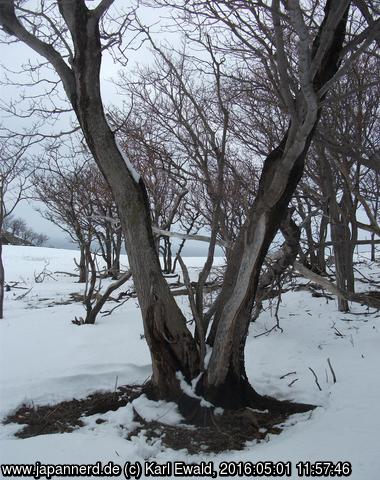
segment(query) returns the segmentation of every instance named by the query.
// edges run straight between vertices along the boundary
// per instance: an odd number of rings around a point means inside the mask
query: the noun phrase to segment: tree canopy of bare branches
[[[304,171],[305,162],[329,93],[351,67],[380,38],[378,12],[371,6],[364,9],[361,2],[345,0],[271,2],[244,0],[156,2],[170,5],[179,13],[178,24],[198,33],[187,38],[207,55],[208,61],[186,55],[179,57],[157,44],[148,28],[126,14],[116,21],[117,31],[108,32],[106,24],[113,1],[103,0],[91,9],[84,0],[56,0],[47,12],[42,1],[36,10],[17,0],[3,0],[0,4],[0,22],[6,41],[20,41],[38,53],[53,69],[62,86],[90,152],[110,187],[117,206],[153,366],[152,389],[158,397],[177,401],[195,407],[182,391],[181,381],[191,384],[196,378],[196,391],[214,405],[228,408],[253,407],[300,411],[310,408],[261,397],[249,383],[245,368],[244,349],[259,281],[267,253],[288,212],[288,207]],[[129,32],[138,32],[147,39],[163,68],[141,77],[139,88],[130,87],[133,94],[148,103],[151,121],[173,138],[184,154],[185,163],[180,166],[185,169],[192,163],[197,166],[209,207],[210,242],[206,262],[200,275],[192,309],[197,329],[193,336],[161,272],[152,222],[152,212],[144,178],[136,173],[127,154],[131,139],[123,146],[122,135],[108,124],[100,91],[100,73],[103,51],[116,45],[123,55],[122,38]],[[221,290],[211,311],[205,313],[202,290],[209,275],[224,217],[222,194],[224,187],[233,188],[226,176],[240,163],[248,166],[246,186],[258,178],[258,185],[243,194],[250,196],[239,223],[226,232],[232,242],[227,252],[227,265]],[[231,138],[240,139],[238,112],[256,112],[245,131],[253,131],[245,149],[234,148]],[[243,156],[260,154],[261,174]],[[235,107],[234,92],[242,92],[240,98],[253,103],[248,107],[241,99]],[[209,362],[205,364],[206,341],[212,350]],[[281,127],[267,135],[271,120]],[[264,118],[263,128],[254,134],[261,114]]]

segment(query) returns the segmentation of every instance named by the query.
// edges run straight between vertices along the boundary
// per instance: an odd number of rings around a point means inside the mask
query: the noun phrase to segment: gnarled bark
[[[101,61],[101,48],[99,26],[100,17],[112,2],[103,1],[95,10],[88,9],[84,0],[57,0],[60,12],[70,32],[74,50],[74,57],[69,66],[54,48],[27,31],[16,17],[13,0],[2,0],[0,4],[0,23],[7,32],[27,44],[51,63],[60,77],[92,154],[112,190],[118,209],[135,286],[144,322],[144,331],[151,353],[153,368],[153,388],[161,398],[178,400],[183,395],[178,382],[177,371],[189,382],[197,376],[200,368],[199,354],[194,340],[162,274],[152,229],[147,194],[142,180],[137,178],[126,161],[106,120],[100,93],[99,77]],[[339,58],[345,34],[348,0],[335,1],[327,0],[324,18],[314,43],[309,66],[308,50],[302,43],[304,39],[302,33],[297,32],[300,37],[301,88],[298,96],[287,105],[292,113],[289,127],[281,142],[268,156],[265,162],[256,199],[248,215],[247,220],[229,254],[226,275],[214,321],[217,328],[210,361],[199,387],[207,398],[217,405],[235,408],[246,405],[261,407],[285,408],[282,403],[268,400],[257,394],[249,384],[244,367],[244,347],[261,267],[270,245],[285,215],[291,197],[303,172],[305,157],[319,117],[320,100],[317,92],[338,72]],[[297,14],[296,2],[289,3]]]
[[[348,8],[342,9],[342,4],[338,5],[328,1],[325,10],[326,15],[313,45],[314,55],[313,60],[318,59],[319,65],[312,80],[312,84],[302,88],[295,103],[299,115],[292,118],[288,131],[277,148],[266,159],[260,181],[258,193],[245,223],[229,256],[225,280],[221,295],[223,300],[219,302],[214,321],[217,325],[213,349],[208,368],[203,380],[203,391],[206,397],[227,407],[237,408],[246,404],[247,380],[244,358],[244,349],[261,267],[270,245],[285,215],[288,204],[303,173],[305,157],[318,121],[320,104],[315,93],[335,74],[339,67],[339,53],[343,45]],[[336,22],[333,33],[324,27]]]
[[[59,10],[70,32],[74,49],[74,58],[69,66],[53,46],[44,42],[26,30],[16,17],[13,0],[4,0],[0,6],[0,22],[6,32],[16,37],[47,59],[52,65],[61,79],[66,93],[76,115],[91,153],[111,188],[119,211],[121,224],[125,237],[126,247],[144,322],[144,332],[152,354],[153,372],[153,382],[160,395],[167,398],[175,398],[179,393],[175,375],[178,367],[188,381],[196,375],[198,368],[198,353],[184,317],[170,292],[168,285],[162,276],[153,236],[146,190],[141,179],[137,179],[127,164],[105,117],[100,91],[101,47],[99,25],[100,18],[106,9],[89,10],[83,0],[58,0]],[[166,332],[164,349],[167,357],[176,360],[167,364],[163,374],[162,369],[161,355],[156,348],[156,335],[151,323],[152,312],[159,312],[153,315],[162,332]]]

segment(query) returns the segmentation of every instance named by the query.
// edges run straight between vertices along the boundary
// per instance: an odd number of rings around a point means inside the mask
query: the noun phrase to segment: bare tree
[[[152,386],[158,397],[178,400],[187,398],[182,389],[180,378],[190,382],[202,372],[197,387],[198,391],[216,405],[233,408],[248,406],[301,410],[310,407],[294,406],[261,397],[250,385],[245,371],[244,350],[258,280],[267,251],[287,212],[287,207],[302,174],[306,155],[320,116],[323,99],[346,65],[357,57],[378,34],[380,22],[364,20],[358,34],[346,39],[346,23],[351,2],[347,0],[327,0],[322,9],[317,1],[309,8],[293,0],[284,4],[274,0],[270,6],[263,2],[239,1],[207,2],[187,1],[183,4],[192,16],[194,22],[204,23],[204,17],[225,27],[226,38],[232,42],[232,53],[235,57],[243,44],[249,61],[261,67],[261,74],[271,78],[273,87],[283,103],[288,125],[280,141],[265,160],[255,201],[247,213],[247,217],[229,253],[226,274],[213,321],[217,328],[209,364],[205,365],[199,352],[205,339],[199,330],[194,340],[161,272],[152,229],[149,203],[143,181],[134,171],[106,120],[100,93],[99,77],[102,49],[107,48],[108,42],[101,44],[100,22],[113,2],[103,0],[90,10],[84,1],[59,0],[52,5],[58,7],[59,43],[53,41],[57,34],[49,23],[43,31],[36,24],[43,20],[35,13],[29,15],[27,24],[22,18],[19,1],[3,0],[0,5],[0,23],[5,33],[25,43],[46,59],[54,68],[61,80],[90,150],[111,188],[117,205],[144,324],[145,335],[151,352],[153,368]],[[217,154],[223,146],[223,135],[216,137],[212,147]],[[292,35],[294,47],[291,51],[285,49],[284,37]],[[212,258],[214,240],[210,246],[208,259]],[[61,47],[66,49],[66,56],[61,54]],[[223,156],[219,158],[220,167],[224,161]],[[212,232],[212,238],[216,236],[216,227]],[[222,61],[217,59],[215,67]]]
[[[122,114],[112,120],[120,125],[119,129],[122,137],[125,154],[143,178],[149,199],[153,226],[160,230],[170,231],[174,226],[186,218],[182,215],[183,208],[188,192],[188,177],[181,169],[180,159],[174,155],[174,149],[166,135],[158,131],[158,122],[152,122],[153,112],[148,108],[135,108],[132,117],[129,112],[126,120]],[[163,256],[163,272],[168,274],[173,272],[172,242],[170,237],[156,234],[157,251]],[[187,232],[194,231],[193,227]]]
[[[379,216],[380,198],[380,176],[378,172],[372,169],[368,169],[363,178],[361,182],[361,186],[362,194],[364,198],[372,212],[373,217],[379,225],[380,220]],[[371,232],[371,260],[374,261],[376,260],[376,236],[377,236],[375,232]]]
[[[92,244],[97,251],[99,249],[105,264],[104,276],[118,277],[120,269],[120,255],[122,243],[122,233],[120,228],[117,209],[110,190],[108,186],[96,165],[86,153],[82,151],[76,152],[69,147],[69,152],[65,152],[65,145],[61,144],[47,150],[45,154],[46,159],[45,164],[38,169],[33,176],[34,193],[37,200],[42,202],[43,206],[40,210],[43,217],[52,222],[65,232],[80,248],[79,275],[79,283],[86,282],[88,263],[86,259]]]
[[[309,216],[309,227],[307,231],[309,256],[311,265],[317,265],[323,271],[324,244],[326,240],[327,224],[329,223],[334,256],[335,272],[338,288],[343,291],[355,293],[354,266],[354,250],[357,244],[360,228],[369,231],[374,235],[379,233],[377,220],[376,202],[367,202],[363,188],[366,178],[377,176],[376,172],[363,166],[362,159],[372,155],[377,148],[379,140],[379,126],[378,122],[379,94],[378,80],[379,74],[378,63],[372,52],[368,52],[349,68],[339,84],[334,87],[333,93],[327,102],[311,153],[311,160],[308,170],[309,184],[303,183],[303,195],[299,210],[302,216],[302,204],[307,205],[313,199],[313,211],[319,211],[320,217],[319,237],[314,243]],[[348,300],[340,296],[338,303],[340,311],[349,311]],[[368,220],[367,224],[360,219],[365,214]],[[317,257],[315,253],[317,245],[320,252]]]
[[[26,148],[24,145],[16,143],[11,139],[4,139],[0,141],[0,319],[4,318],[3,317],[4,289],[5,281],[5,275],[2,254],[3,236],[5,232],[5,227],[16,207],[24,197],[28,186],[28,178],[30,174],[30,160],[25,154]]]
[[[120,273],[120,257],[122,245],[122,231],[120,227],[120,223],[118,211],[110,189],[104,178],[94,162],[89,162],[81,172],[82,184],[78,193],[88,205],[87,220],[91,222],[95,242],[106,265],[104,276],[117,279]]]
[[[101,291],[102,286],[101,279],[97,282],[98,276],[98,271],[96,259],[96,255],[89,251],[86,251],[86,259],[88,266],[88,274],[85,289],[83,296],[83,304],[85,308],[86,314],[84,319],[75,317],[73,323],[78,325],[87,324],[93,325],[96,321],[96,319],[102,308],[109,299],[112,293],[130,279],[131,273],[128,271],[120,275],[116,281],[112,283],[102,292]]]
[[[14,218],[10,216],[6,217],[3,223],[3,231],[17,238],[17,240],[24,241],[29,244],[36,246],[41,246],[49,239],[45,234],[35,232],[34,230],[28,227],[26,221],[21,218]]]
[[[36,199],[43,203],[43,207],[40,211],[43,217],[52,222],[69,235],[72,240],[78,244],[80,250],[79,273],[79,283],[85,283],[87,276],[87,254],[90,250],[94,235],[93,221],[90,217],[92,213],[86,192],[87,184],[83,173],[86,161],[80,160],[67,159],[61,164],[59,155],[54,149],[54,155],[50,157],[43,168],[36,171],[33,177],[34,193]]]

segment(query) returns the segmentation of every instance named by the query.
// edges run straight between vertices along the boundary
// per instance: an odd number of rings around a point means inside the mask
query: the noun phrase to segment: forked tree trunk
[[[206,397],[214,402],[221,401],[224,407],[237,408],[252,403],[257,404],[257,400],[251,387],[249,386],[245,370],[244,349],[259,277],[264,259],[271,243],[286,213],[289,202],[302,175],[305,157],[317,119],[317,111],[308,129],[308,134],[301,140],[295,140],[290,146],[287,140],[294,134],[291,127],[279,146],[268,157],[265,163],[256,198],[245,225],[239,235],[228,259],[227,269],[221,295],[224,299],[220,304],[215,316],[214,323],[216,331],[212,354],[204,381],[203,391]],[[295,151],[291,157],[287,156],[289,151]]]
[[[198,350],[194,340],[162,274],[152,231],[148,200],[143,181],[135,177],[126,163],[105,118],[100,92],[99,78],[101,59],[99,24],[102,8],[107,2],[100,2],[100,7],[90,12],[83,0],[58,0],[60,11],[70,31],[75,54],[70,68],[55,50],[26,31],[16,18],[12,0],[2,0],[0,8],[0,21],[7,32],[15,35],[50,61],[62,79],[65,90],[76,114],[90,150],[112,190],[119,212],[131,269],[144,323],[144,331],[152,356],[154,390],[162,398],[178,400],[183,394],[178,383],[177,372],[181,373],[187,381],[194,379],[200,371]],[[249,385],[244,368],[244,349],[252,306],[262,264],[270,244],[280,225],[290,199],[302,174],[304,159],[318,119],[318,103],[310,92],[303,98],[300,93],[295,104],[299,118],[297,122],[292,122],[287,133],[277,148],[270,154],[265,162],[258,194],[254,205],[229,257],[223,290],[223,298],[216,313],[215,322],[218,326],[210,362],[202,383],[205,396],[220,404],[235,407],[252,403],[254,398],[259,406],[260,398]],[[314,77],[314,90],[319,90],[336,72],[345,32],[346,14],[343,18],[336,13],[346,4],[327,0],[324,19],[314,46],[317,49],[322,30],[325,38],[318,70]]]
[[[245,370],[244,349],[260,272],[267,251],[285,215],[288,204],[303,173],[305,157],[320,115],[319,106],[313,103],[313,98],[304,98],[301,93],[295,103],[299,105],[299,114],[303,114],[299,122],[293,120],[285,136],[278,147],[269,155],[265,162],[256,199],[248,215],[247,220],[237,239],[228,259],[227,269],[221,295],[223,299],[219,303],[215,316],[216,333],[211,356],[207,370],[203,378],[202,392],[208,399],[225,407],[238,408],[247,405],[260,406],[261,400],[249,384]],[[344,40],[348,9],[338,21],[331,43],[327,48],[320,68],[313,81],[314,90],[318,91],[335,73],[339,66],[339,56]],[[327,2],[325,10],[326,16],[314,43],[314,49],[318,46],[321,32],[328,17],[335,14],[333,2]]]

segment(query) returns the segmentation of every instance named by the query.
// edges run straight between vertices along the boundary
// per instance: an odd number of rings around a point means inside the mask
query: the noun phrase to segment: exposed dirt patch
[[[68,401],[61,402],[55,405],[35,406],[27,405],[23,405],[13,414],[7,417],[4,422],[5,424],[14,423],[25,425],[25,427],[14,435],[20,438],[26,438],[45,434],[70,432],[79,427],[85,426],[81,417],[104,413],[112,410],[114,411],[126,405],[135,398],[140,395],[140,391],[132,387],[125,387],[115,392],[99,392],[91,395],[84,399],[78,400],[75,399]]]
[[[149,439],[160,439],[163,445],[176,450],[185,449],[192,454],[203,452],[221,452],[227,450],[239,450],[244,448],[246,442],[252,440],[263,441],[268,433],[278,434],[282,431],[279,426],[288,418],[289,414],[264,412],[247,408],[235,411],[229,411],[225,410],[223,414],[212,414],[207,426],[199,426],[195,427],[187,424],[172,426],[156,421],[148,421],[143,418],[135,411],[135,420],[140,424],[137,428],[128,434],[128,439],[142,432]],[[100,414],[123,407],[140,395],[142,391],[141,387],[131,386],[119,387],[117,392],[95,393],[82,400],[75,399],[48,406],[37,406],[23,405],[13,414],[6,418],[5,423],[15,423],[24,425],[24,428],[15,434],[18,438],[25,438],[45,434],[71,432],[76,429],[84,426],[83,418],[91,415]],[[97,418],[96,424],[106,423],[107,419]]]
[[[281,433],[282,429],[278,426],[286,420],[287,416],[280,414],[274,415],[268,412],[254,412],[249,409],[244,409],[237,411],[226,411],[221,415],[212,415],[212,425],[203,427],[187,425],[173,426],[165,425],[159,422],[153,421],[148,422],[135,412],[135,420],[141,424],[127,437],[129,438],[142,432],[149,439],[160,438],[163,445],[174,450],[186,449],[191,454],[196,454],[200,452],[218,453],[228,450],[240,450],[244,448],[247,441],[255,440],[259,442],[263,441],[268,433],[275,434]]]

